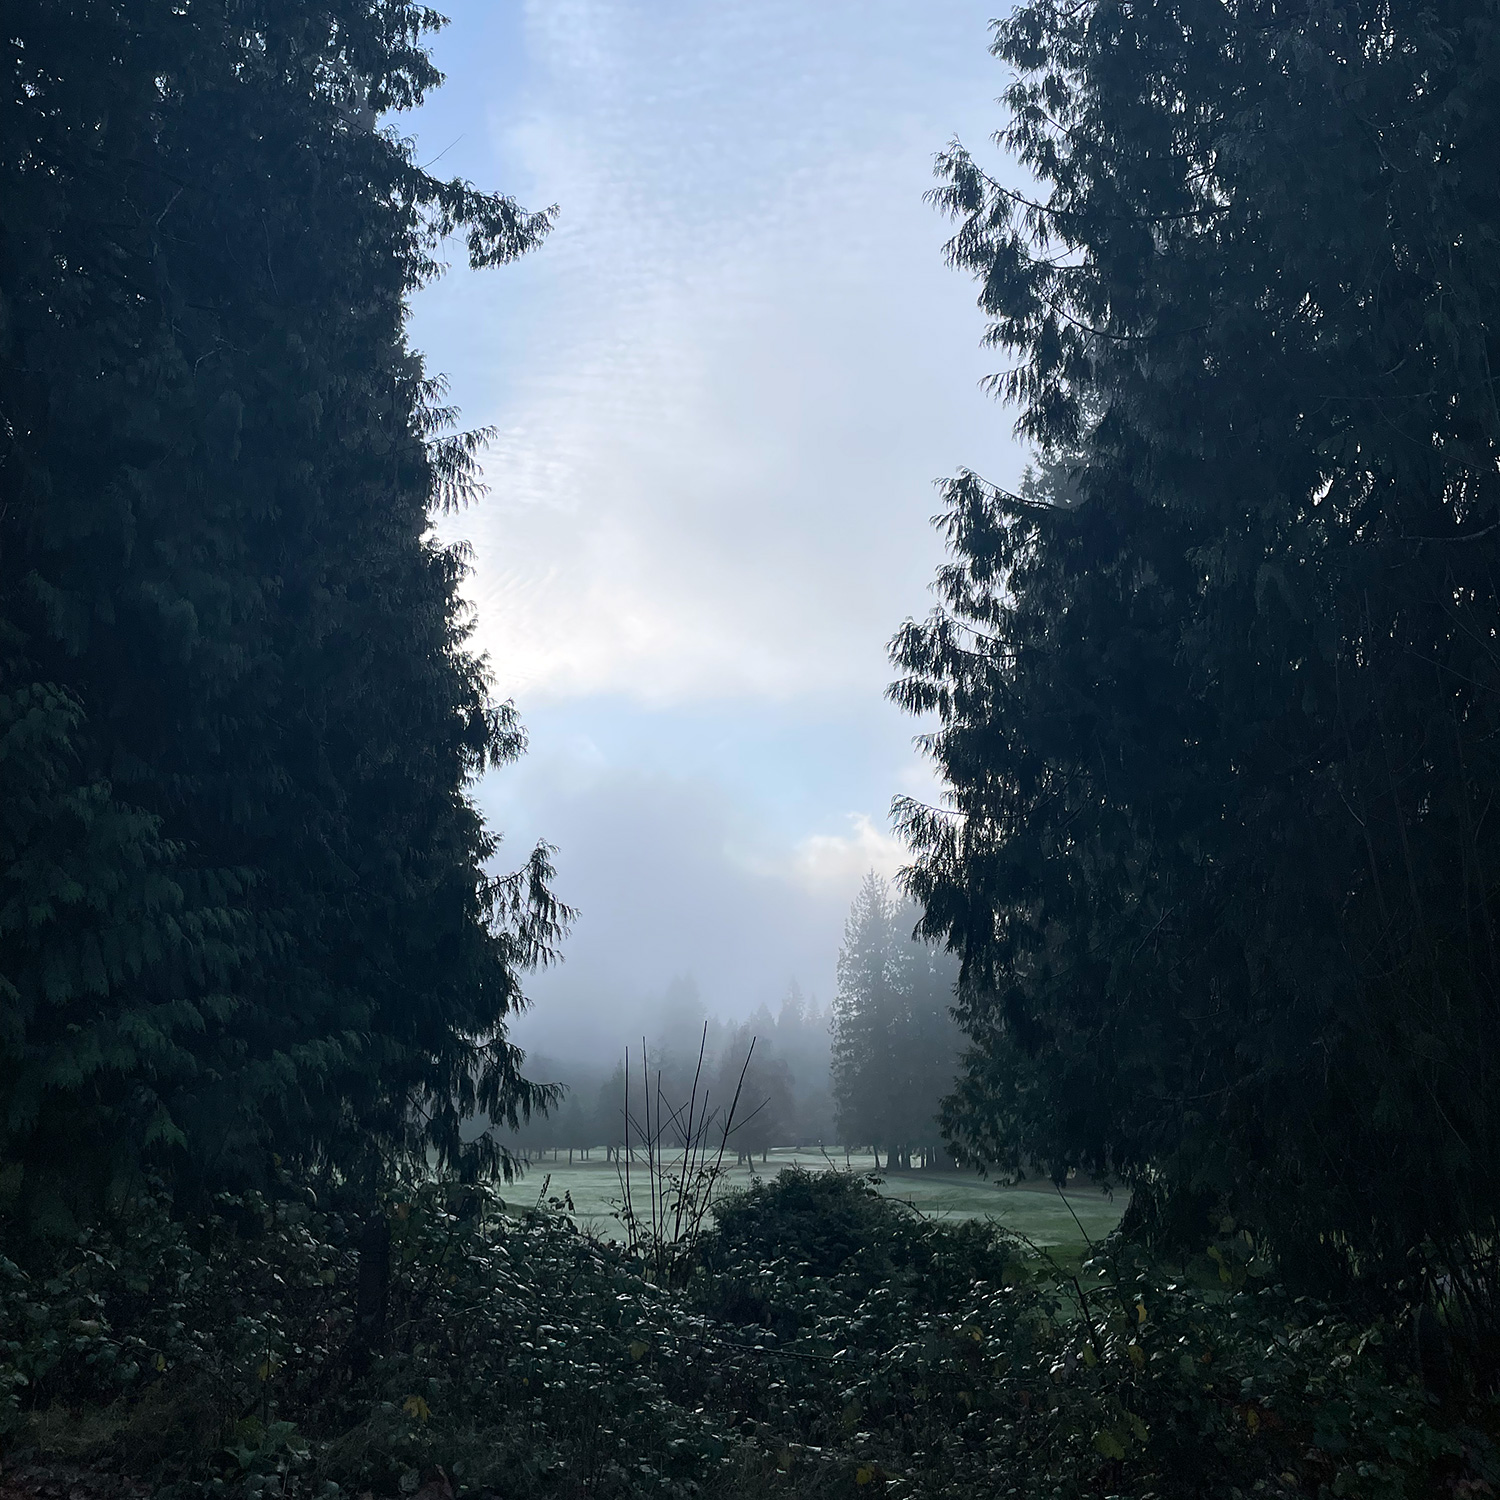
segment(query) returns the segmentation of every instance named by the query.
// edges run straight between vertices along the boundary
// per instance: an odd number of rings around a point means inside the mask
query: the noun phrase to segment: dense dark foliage
[[[1406,1370],[1399,1329],[1351,1325],[1265,1286],[1245,1235],[1223,1235],[1213,1296],[1108,1255],[1069,1278],[981,1223],[952,1228],[925,1223],[853,1177],[790,1172],[726,1205],[686,1293],[664,1293],[615,1247],[593,1243],[547,1212],[502,1213],[489,1189],[430,1185],[388,1201],[394,1251],[390,1335],[384,1359],[355,1377],[343,1353],[353,1320],[349,1231],[342,1221],[288,1197],[222,1199],[216,1215],[191,1232],[151,1210],[89,1233],[28,1273],[0,1261],[0,1425],[10,1482],[25,1485],[33,1465],[68,1487],[108,1472],[161,1496],[356,1495],[623,1497],[1059,1496],[1358,1495],[1368,1499],[1483,1494],[1499,1480],[1493,1447],[1463,1409],[1440,1410]]]
[[[479,771],[516,755],[522,736],[465,645],[461,550],[433,540],[431,514],[473,490],[475,435],[442,435],[452,416],[404,339],[405,297],[434,272],[441,240],[458,231],[475,266],[505,263],[537,242],[549,222],[508,200],[428,176],[379,116],[415,104],[438,79],[420,42],[438,18],[406,0],[41,0],[6,11],[0,133],[0,1144],[7,1199],[46,1223],[129,1183],[143,1155],[172,1163],[180,1184],[256,1181],[272,1152],[361,1171],[377,1153],[463,1159],[458,1117],[474,1108],[511,1121],[538,1100],[503,1033],[521,967],[543,955],[561,914],[548,893],[545,850],[511,880],[490,872],[497,845],[464,790]]]
[[[930,748],[954,798],[952,811],[905,805],[926,929],[964,955],[964,1022],[973,1046],[949,1119],[971,1156],[1002,1161],[1022,1153],[1128,1176],[1139,1208],[1229,1198],[1274,1232],[1283,1252],[1400,1276],[1412,1250],[1490,1255],[1500,1208],[1500,1113],[1496,1113],[1500,739],[1500,406],[1500,267],[1493,145],[1500,128],[1500,15],[1484,0],[1287,7],[1272,0],[1069,5],[1031,0],[997,28],[995,53],[1015,70],[1003,139],[1036,184],[1010,187],[956,148],[942,158],[940,204],[960,222],[950,256],[979,279],[992,343],[1018,357],[998,383],[1040,459],[1021,495],[964,475],[949,486],[941,611],[897,640],[901,702],[942,717]]]

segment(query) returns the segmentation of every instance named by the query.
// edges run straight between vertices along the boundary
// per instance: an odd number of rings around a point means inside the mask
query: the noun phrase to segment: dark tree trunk
[[[356,1290],[355,1325],[350,1344],[350,1364],[356,1375],[367,1371],[374,1355],[383,1351],[386,1332],[391,1270],[391,1236],[389,1220],[376,1206],[366,1216],[359,1242]]]

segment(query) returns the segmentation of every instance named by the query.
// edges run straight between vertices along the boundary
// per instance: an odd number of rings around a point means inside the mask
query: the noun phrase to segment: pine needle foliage
[[[1500,18],[1490,3],[1298,5],[1270,1],[1064,4],[1030,0],[996,28],[994,53],[1013,70],[1001,140],[1032,182],[1002,181],[956,144],[940,160],[936,202],[957,221],[950,260],[979,279],[991,345],[1016,357],[995,383],[1038,459],[1021,494],[962,473],[946,489],[941,609],[895,641],[899,702],[941,719],[929,747],[953,797],[949,807],[901,804],[926,931],[960,950],[970,1055],[948,1117],[970,1157],[1005,1161],[1022,1153],[1130,1177],[1140,1204],[1230,1199],[1328,1272],[1402,1272],[1413,1249],[1448,1260],[1491,1251],[1500,1215],[1500,1113],[1496,1112],[1500,749],[1500,409],[1496,403],[1500,211],[1491,187],[1500,108]]]
[[[403,334],[408,295],[439,271],[443,242],[459,235],[474,267],[508,263],[544,237],[551,215],[425,172],[387,119],[441,81],[422,44],[441,18],[402,0],[38,0],[7,15],[0,115],[0,1118],[6,1193],[30,1213],[63,1217],[155,1157],[185,1185],[257,1182],[272,1155],[352,1172],[376,1156],[433,1157],[468,1172],[505,1166],[491,1146],[463,1147],[459,1119],[475,1110],[512,1123],[548,1097],[524,1079],[503,1020],[522,1001],[517,973],[547,956],[568,914],[551,895],[545,847],[510,878],[493,874],[499,845],[467,793],[478,774],[517,756],[524,742],[511,708],[494,702],[459,596],[466,554],[434,538],[431,517],[476,493],[479,434],[452,434],[453,415]]]

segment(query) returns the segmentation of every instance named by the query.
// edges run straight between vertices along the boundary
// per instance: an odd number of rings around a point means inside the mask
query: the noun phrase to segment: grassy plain
[[[1086,1240],[1100,1240],[1115,1227],[1128,1201],[1122,1192],[1109,1196],[1091,1184],[1070,1185],[1064,1196],[1046,1182],[1004,1187],[969,1172],[902,1171],[879,1174],[881,1194],[910,1204],[927,1218],[938,1220],[988,1218],[1044,1247],[1081,1251]],[[506,1200],[516,1208],[548,1198],[572,1202],[572,1216],[580,1228],[603,1239],[620,1239],[619,1210],[623,1194],[620,1169],[605,1160],[602,1148],[585,1161],[577,1155],[570,1165],[566,1152],[531,1163],[525,1176],[505,1191]],[[826,1156],[818,1150],[784,1148],[771,1151],[766,1163],[725,1169],[721,1192],[774,1176],[787,1166],[800,1165],[817,1172],[831,1166],[859,1173],[873,1172],[875,1159],[868,1154]],[[631,1169],[631,1190],[637,1213],[642,1214],[650,1192],[645,1168],[638,1164]]]

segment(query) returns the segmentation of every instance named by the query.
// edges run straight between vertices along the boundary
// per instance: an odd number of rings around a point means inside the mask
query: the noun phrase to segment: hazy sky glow
[[[676,973],[695,973],[711,1007],[736,1014],[777,998],[791,976],[827,1001],[844,911],[864,869],[898,864],[886,813],[893,792],[927,786],[908,722],[884,703],[887,640],[905,615],[925,612],[940,546],[926,521],[937,506],[931,482],[964,464],[1009,481],[1021,466],[1006,417],[977,387],[997,358],[981,350],[972,286],[941,264],[946,226],[924,202],[934,152],[956,134],[976,148],[996,125],[1003,74],[986,52],[990,7],[961,0],[676,3],[666,0],[468,1],[435,44],[449,83],[412,122],[422,159],[535,205],[559,204],[558,231],[518,267],[475,276],[458,269],[418,299],[412,338],[448,377],[466,424],[499,428],[485,466],[492,494],[456,524],[474,548],[478,640],[532,732],[528,760],[486,782],[481,800],[516,849],[540,834],[559,845],[560,890],[583,911],[564,966],[530,986],[538,1004],[516,1035],[550,1051],[584,1028],[599,1037]]]

